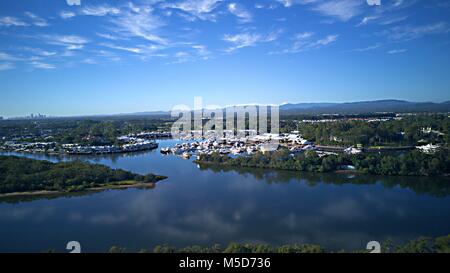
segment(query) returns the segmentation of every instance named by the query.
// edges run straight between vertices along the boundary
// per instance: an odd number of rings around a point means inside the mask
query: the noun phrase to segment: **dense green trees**
[[[157,245],[153,250],[154,253],[320,253],[324,252],[324,249],[318,245],[306,244],[297,244],[277,246],[273,246],[266,244],[244,244],[232,242],[226,248],[222,248],[221,246],[217,244],[210,247],[194,246],[190,246],[182,248],[177,248],[166,245]]]
[[[360,169],[363,173],[386,175],[403,175],[430,176],[441,175],[450,173],[450,151],[447,149],[442,149],[433,154],[425,154],[416,150],[395,156],[391,155],[382,155],[374,154],[360,155],[353,157],[352,162],[359,171]]]
[[[79,191],[89,188],[101,186],[109,183],[125,181],[129,180],[141,182],[155,182],[164,178],[153,174],[143,175],[139,175],[126,171],[118,169],[112,169],[106,166],[95,164],[91,164],[79,161],[69,162],[53,163],[46,161],[36,160],[11,156],[0,156],[0,193],[46,190],[51,191]]]
[[[61,118],[37,120],[4,120],[0,121],[0,142],[3,137],[8,140],[13,139],[17,141],[31,142],[38,141],[55,141],[61,143],[77,143],[89,145],[106,145],[117,143],[117,136],[145,131],[150,131],[161,130],[170,131],[171,125],[174,119],[167,116],[153,116],[149,117],[141,116],[117,116],[119,117],[77,118]]]
[[[372,122],[344,119],[331,122],[315,123],[298,123],[298,120],[320,118],[320,116],[314,117],[291,117],[283,121],[281,127],[282,132],[289,132],[297,129],[304,137],[314,141],[318,144],[325,145],[349,145],[362,144],[366,146],[377,146],[388,145],[395,146],[416,145],[419,140],[423,139],[432,143],[437,142],[448,145],[450,134],[450,119],[448,115],[438,114],[420,114],[422,115],[403,116],[401,120],[396,120]],[[420,129],[429,127],[444,134],[440,135],[435,133],[423,133]]]
[[[208,155],[203,155],[195,162],[199,163],[222,164],[230,166],[268,168],[286,170],[290,170],[314,172],[330,172],[338,170],[342,167],[348,165],[353,165],[357,171],[368,174],[391,175],[420,176],[430,176],[450,174],[450,151],[447,149],[440,149],[434,154],[425,154],[416,150],[398,155],[380,154],[370,153],[355,155],[349,155],[343,154],[320,157],[313,151],[310,151],[290,156],[288,150],[281,150],[267,154],[257,153],[250,156],[241,156],[233,158],[215,153]]]
[[[319,253],[342,252],[354,252],[365,253],[370,252],[366,249],[346,250],[340,250],[336,251],[326,249],[319,245],[311,244],[293,244],[276,246],[265,244],[252,244],[231,242],[227,247],[223,248],[220,245],[216,244],[212,246],[191,246],[180,248],[178,248],[166,245],[158,245],[152,250],[142,249],[138,252],[147,253],[151,252],[156,253]],[[390,239],[382,243],[382,253],[450,253],[450,235],[434,238],[422,237],[410,241],[404,244],[394,245]],[[111,253],[121,253],[125,252],[125,249],[119,246],[112,246],[109,251]]]

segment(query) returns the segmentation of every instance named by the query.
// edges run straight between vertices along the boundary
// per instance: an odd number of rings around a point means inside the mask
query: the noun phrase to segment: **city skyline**
[[[71,116],[128,113],[167,110],[178,104],[190,104],[195,96],[202,96],[206,104],[226,105],[259,103],[272,104],[311,102],[347,102],[386,99],[441,102],[449,100],[449,63],[450,29],[447,16],[450,6],[446,1],[382,1],[380,6],[369,6],[365,0],[301,0],[233,1],[199,0],[163,1],[154,0],[130,1],[82,1],[69,6],[67,1],[8,1],[1,2],[0,23],[0,81],[2,85],[0,116],[6,117],[23,116],[33,113],[44,113],[51,116]]]

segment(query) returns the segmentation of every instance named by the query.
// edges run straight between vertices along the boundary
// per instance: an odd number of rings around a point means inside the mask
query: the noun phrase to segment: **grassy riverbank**
[[[46,196],[57,196],[75,192],[96,192],[111,189],[116,189],[139,188],[154,188],[156,183],[152,182],[145,183],[134,181],[126,180],[128,181],[122,181],[111,183],[106,184],[96,187],[89,188],[85,188],[81,190],[73,191],[50,191],[46,190],[32,191],[17,192],[3,193],[0,194],[0,198],[13,197],[23,197]]]

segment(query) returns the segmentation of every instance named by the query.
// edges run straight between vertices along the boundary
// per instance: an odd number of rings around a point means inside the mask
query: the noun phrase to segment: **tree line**
[[[361,144],[365,146],[416,146],[419,140],[424,140],[429,143],[440,143],[448,146],[450,143],[450,119],[448,115],[438,114],[419,114],[421,115],[404,116],[399,120],[379,121],[371,122],[345,119],[327,122],[309,123],[299,122],[303,117],[291,117],[282,121],[280,127],[282,132],[290,132],[296,130],[306,138],[322,145],[352,145]],[[420,129],[429,127],[444,134],[440,135],[435,133],[423,133]],[[309,119],[314,119],[314,117],[309,117]]]
[[[131,117],[85,118],[61,118],[38,120],[6,120],[0,121],[0,140],[3,136],[7,139],[17,138],[21,141],[27,142],[44,141],[54,141],[60,143],[78,143],[86,145],[107,145],[118,144],[117,137],[123,135],[145,131],[153,131],[160,130],[169,131],[173,122],[173,118],[161,116],[149,117],[144,117],[135,116]]]
[[[255,244],[230,242],[225,248],[218,244],[210,246],[200,246],[196,245],[179,248],[167,245],[158,245],[151,249],[141,249],[139,253],[286,253],[336,253],[343,252],[366,253],[370,251],[365,249],[347,250],[330,250],[316,244],[290,244],[277,246],[266,244]],[[403,244],[394,244],[392,240],[387,240],[381,243],[381,253],[450,253],[450,235],[433,238],[429,237],[421,237],[409,241]],[[128,252],[126,248],[119,246],[113,246],[107,251],[110,253],[123,253]]]
[[[252,155],[235,157],[234,158],[216,153],[201,155],[195,162],[200,163],[218,164],[230,166],[261,168],[314,172],[334,172],[345,168],[350,165],[355,167],[355,171],[366,174],[387,175],[420,176],[432,176],[445,175],[450,173],[450,151],[447,149],[440,149],[433,154],[425,154],[415,150],[398,155],[369,153],[354,155],[341,154],[335,155],[320,156],[314,151],[309,151],[295,154],[291,154],[287,149],[282,149],[277,151],[265,154],[258,152]]]

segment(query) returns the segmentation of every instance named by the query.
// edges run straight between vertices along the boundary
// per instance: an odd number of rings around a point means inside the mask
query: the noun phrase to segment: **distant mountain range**
[[[344,103],[311,103],[285,104],[280,106],[280,111],[284,114],[355,114],[381,112],[450,112],[450,100],[442,103],[424,102],[412,102],[401,100],[378,100],[376,101],[367,101]]]
[[[377,100],[375,101],[366,101],[342,103],[288,103],[280,105],[280,110],[281,114],[289,115],[292,114],[360,114],[380,112],[394,112],[398,113],[413,112],[450,112],[450,100],[442,103],[424,102],[412,102],[401,100]],[[169,115],[170,111],[150,111],[148,112],[144,112],[125,114],[121,114],[118,116],[128,116],[132,115],[139,116],[144,116],[149,115],[156,116]]]
[[[450,112],[450,100],[442,103],[424,102],[412,102],[401,100],[377,100],[375,101],[366,101],[342,103],[288,103],[280,105],[280,114],[284,115],[305,114],[305,115],[312,114],[362,114],[386,112],[404,113],[415,112]],[[159,117],[166,117],[170,115],[170,111],[147,111],[145,112],[125,113],[110,115],[98,115],[71,117],[63,117],[66,118],[118,118],[126,116],[129,117],[137,116],[144,117],[148,116]],[[64,118],[62,117],[51,117],[54,118]],[[14,118],[17,119],[25,119],[23,118]]]

